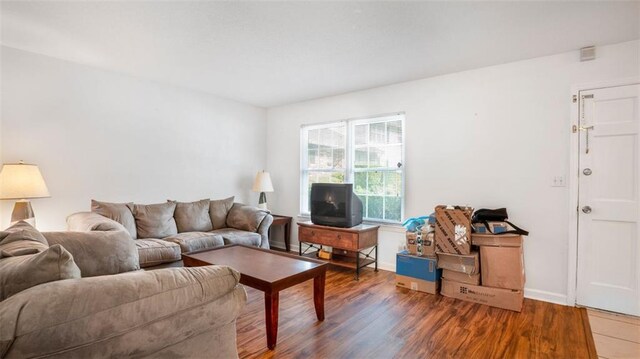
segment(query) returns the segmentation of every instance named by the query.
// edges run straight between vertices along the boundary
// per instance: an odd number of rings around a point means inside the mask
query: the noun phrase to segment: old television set
[[[315,183],[311,185],[310,202],[311,220],[314,224],[347,228],[355,226],[362,223],[363,213],[363,205],[361,200],[353,191],[353,184]]]

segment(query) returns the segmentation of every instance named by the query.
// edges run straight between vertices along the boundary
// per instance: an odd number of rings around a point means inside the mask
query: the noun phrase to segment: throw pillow
[[[234,202],[234,196],[228,198],[219,200],[214,200],[210,201],[210,206],[209,211],[213,229],[220,229],[226,227],[226,222],[228,214]]]
[[[0,258],[5,257],[33,254],[45,251],[49,246],[47,241],[43,235],[36,229],[25,221],[20,221],[4,231],[0,231]]]
[[[176,206],[176,202],[167,202],[158,204],[144,205],[134,204],[133,209],[133,215],[135,219],[137,233],[139,239],[150,238],[155,238],[160,239],[177,234],[177,226],[174,217]]]
[[[213,230],[211,219],[209,213],[210,203],[210,199],[204,199],[202,200],[188,203],[176,202],[176,207],[174,215],[177,227],[178,233],[189,232],[207,232]]]
[[[41,253],[36,254],[11,257],[0,259],[0,301],[22,291],[40,284],[59,280],[68,279],[81,278],[80,270],[73,260],[72,255],[57,243]]]
[[[233,228],[251,232],[256,232],[262,222],[269,212],[251,206],[235,203],[229,212],[227,219],[227,226]]]
[[[132,211],[133,203],[116,203],[102,202],[94,200],[91,200],[91,211],[113,220],[123,225],[130,234],[133,239],[137,239],[136,223]]]

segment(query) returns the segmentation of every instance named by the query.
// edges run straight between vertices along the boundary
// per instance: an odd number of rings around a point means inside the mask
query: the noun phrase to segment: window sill
[[[389,222],[381,221],[363,220],[363,224],[375,225],[379,225],[382,230],[403,233],[405,232],[405,228],[401,224],[400,222]],[[310,214],[298,214],[297,217],[298,221],[310,221]]]

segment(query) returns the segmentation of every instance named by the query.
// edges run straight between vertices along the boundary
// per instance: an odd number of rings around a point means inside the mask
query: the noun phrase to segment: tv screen
[[[312,184],[310,197],[311,219],[313,223],[324,225],[342,227],[351,227],[362,223],[362,202],[353,192],[353,184],[316,183]]]

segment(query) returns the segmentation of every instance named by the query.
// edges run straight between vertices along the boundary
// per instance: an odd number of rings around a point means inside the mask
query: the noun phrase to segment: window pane
[[[365,172],[357,172],[355,173],[354,174],[354,190],[356,194],[361,195],[366,194],[367,192],[367,173]]]
[[[385,197],[385,219],[388,220],[401,221],[401,197]]]
[[[383,211],[383,197],[379,196],[368,196],[367,207],[367,217],[369,218],[382,219]]]
[[[401,190],[401,172],[385,172],[385,196],[395,196],[400,197],[402,193]]]
[[[387,167],[386,166],[385,149],[382,147],[369,147],[369,168]]]
[[[391,122],[387,122],[387,143],[393,144],[402,142],[402,126],[401,121],[389,121]]]
[[[333,162],[331,167],[335,169],[344,169],[344,165],[345,153],[344,149],[339,148],[341,149],[334,149],[333,152]]]
[[[401,147],[401,145],[392,145],[394,146],[390,146],[386,147],[386,155],[385,157],[386,163],[383,162],[383,166],[390,168],[398,168],[398,164],[402,162]]]
[[[368,164],[368,154],[366,146],[365,148],[356,149],[355,152],[354,167],[357,168],[366,168]]]
[[[382,172],[376,172],[378,171],[374,172],[368,172],[368,189],[367,193],[372,194],[380,195],[384,194],[383,181],[383,176]]]
[[[365,145],[368,143],[367,138],[367,130],[368,124],[364,124],[362,125],[356,125],[355,128],[355,133],[354,135],[355,145]]]
[[[384,121],[379,123],[373,123],[369,125],[369,129],[370,133],[369,138],[369,142],[372,144],[382,144],[386,143],[385,129],[385,125]]]
[[[333,158],[332,152],[332,148],[327,146],[323,146],[321,145],[319,149],[319,160],[318,164],[319,168],[332,168]]]

